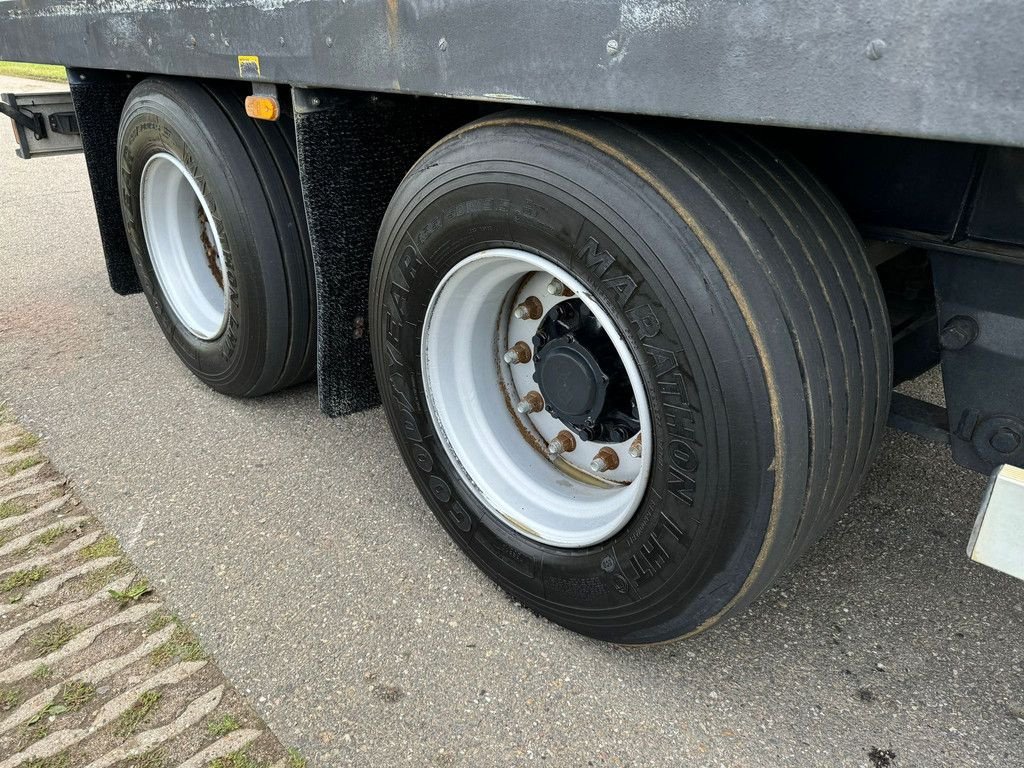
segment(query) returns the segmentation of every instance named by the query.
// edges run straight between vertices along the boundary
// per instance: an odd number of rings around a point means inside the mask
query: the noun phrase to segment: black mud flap
[[[17,143],[17,155],[24,159],[47,155],[55,155],[81,152],[83,148],[77,117],[69,91],[46,93],[15,94],[11,93],[0,94],[0,113],[10,118],[13,124]]]
[[[299,165],[315,266],[318,312],[318,379],[321,410],[328,416],[346,415],[381,403],[374,378],[367,329],[370,264],[380,223],[392,195],[405,173],[425,150],[451,130],[477,117],[479,107],[442,100],[391,97],[299,88],[292,89]]]

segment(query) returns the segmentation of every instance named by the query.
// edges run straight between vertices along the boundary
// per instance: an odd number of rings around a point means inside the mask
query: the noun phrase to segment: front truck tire
[[[204,383],[223,394],[248,397],[262,395],[306,380],[314,373],[316,346],[313,268],[290,123],[286,117],[269,124],[248,119],[240,97],[227,86],[154,78],[141,81],[130,93],[121,118],[117,151],[120,198],[128,239],[143,290],[163,332],[181,361]]]
[[[648,644],[679,639],[707,628],[757,595],[816,539],[845,507],[875,454],[887,413],[891,378],[891,341],[880,288],[857,233],[834,199],[802,165],[733,130],[690,128],[653,132],[604,119],[512,113],[485,118],[448,136],[419,161],[397,190],[380,230],[371,277],[372,347],[387,417],[415,482],[442,525],[476,564],[519,601],[558,624],[596,638],[623,644]]]

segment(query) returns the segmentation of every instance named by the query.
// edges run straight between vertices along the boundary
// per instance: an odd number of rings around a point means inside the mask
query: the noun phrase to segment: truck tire
[[[876,452],[888,408],[891,377],[891,343],[880,287],[852,224],[827,191],[802,166],[740,133],[706,127],[658,133],[599,118],[512,112],[482,119],[447,137],[416,163],[395,194],[380,230],[371,277],[371,334],[376,372],[390,426],[419,490],[448,533],[482,570],[524,605],[573,631],[620,644],[649,644],[687,637],[749,602],[812,543],[846,505]]]
[[[208,386],[224,394],[247,397],[262,395],[308,379],[315,368],[315,292],[310,248],[288,119],[269,124],[247,118],[240,98],[226,86],[205,86],[194,82],[154,78],[141,81],[130,93],[121,118],[117,151],[120,200],[130,247],[142,287],[168,341],[183,363]]]

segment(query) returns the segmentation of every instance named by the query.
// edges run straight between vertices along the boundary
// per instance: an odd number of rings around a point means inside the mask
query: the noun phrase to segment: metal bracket
[[[949,427],[947,410],[937,405],[893,391],[888,421],[888,425],[894,429],[912,434],[931,441],[948,445],[950,441]]]
[[[278,86],[273,83],[254,81],[252,84],[252,92],[254,96],[269,97],[278,100]]]
[[[26,113],[20,109],[4,100],[0,100],[0,113],[10,118],[19,126],[25,129],[32,131],[37,141],[45,138],[47,134],[41,113]]]
[[[1020,299],[1024,291],[1024,264],[933,252],[931,256],[938,307],[944,389],[950,424],[950,439],[954,462],[986,474],[1003,464],[1024,466],[1024,312]]]

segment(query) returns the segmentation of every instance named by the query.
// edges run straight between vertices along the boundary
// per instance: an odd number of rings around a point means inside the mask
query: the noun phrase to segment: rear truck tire
[[[380,230],[371,276],[371,337],[376,370],[388,420],[416,484],[445,529],[480,568],[524,605],[572,631],[620,644],[648,644],[679,639],[707,628],[752,599],[811,544],[846,505],[876,452],[886,415],[891,384],[891,342],[880,287],[851,222],[826,190],[798,163],[731,129],[695,128],[649,131],[607,119],[512,112],[482,119],[445,138],[416,164],[395,194]]]
[[[312,260],[288,118],[270,124],[246,117],[241,99],[229,86],[208,86],[193,82],[153,78],[142,81],[130,93],[121,118],[117,150],[120,199],[129,243],[144,292],[163,332],[181,361],[208,386],[229,396],[259,396],[306,380],[314,373],[316,352],[315,299]]]

